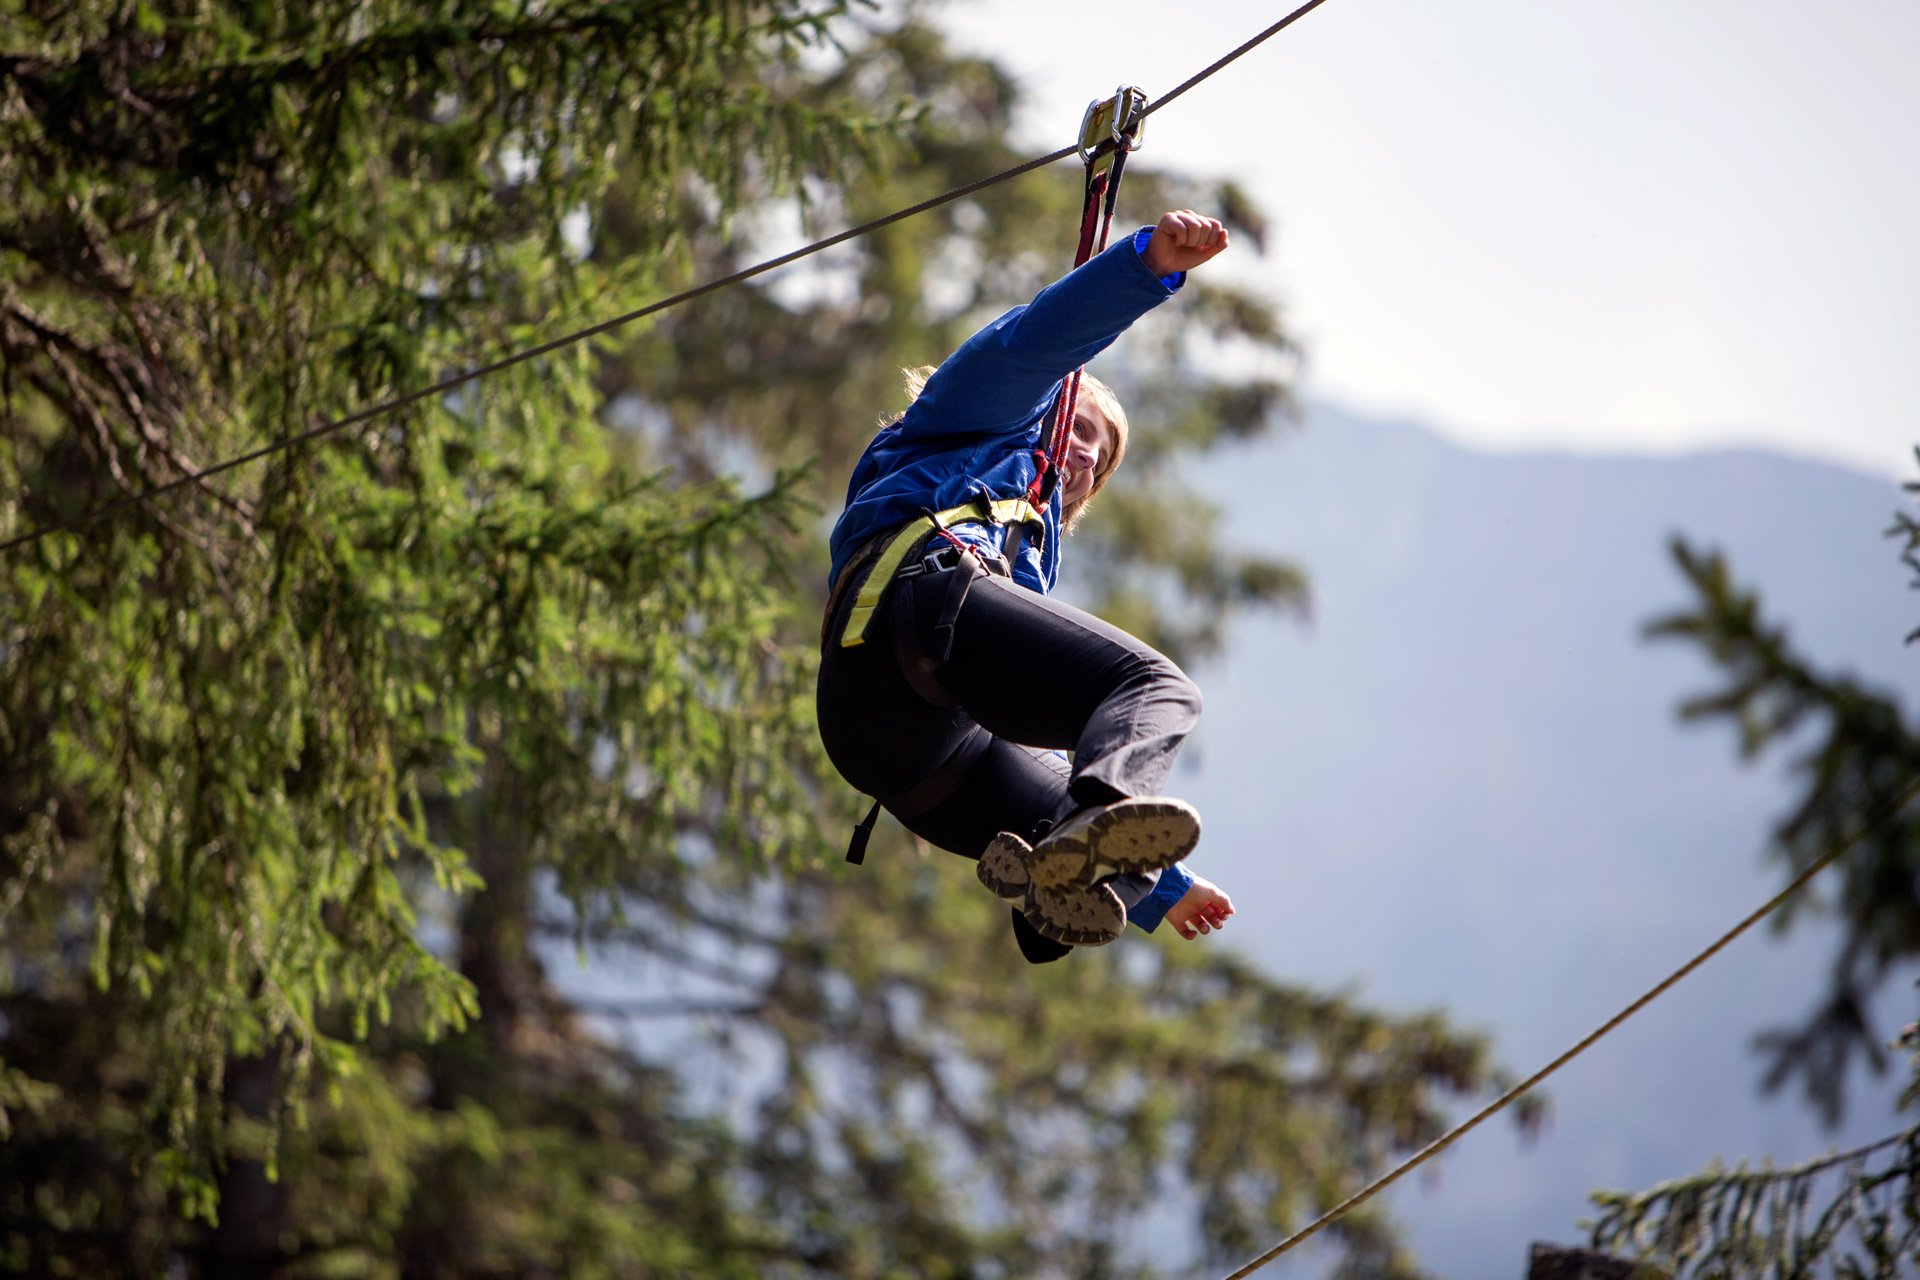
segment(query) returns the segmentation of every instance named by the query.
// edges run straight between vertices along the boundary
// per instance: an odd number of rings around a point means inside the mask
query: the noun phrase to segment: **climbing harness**
[[[839,640],[842,648],[863,645],[873,616],[888,587],[897,579],[935,571],[939,566],[930,563],[934,557],[923,555],[929,542],[938,536],[949,545],[941,551],[955,549],[972,553],[948,532],[954,524],[981,523],[998,526],[1035,524],[1044,528],[1041,512],[1024,498],[989,501],[982,496],[967,504],[937,513],[930,511],[894,531],[881,535],[855,555],[841,574],[830,597],[827,616],[831,620],[844,593],[859,581],[858,593]],[[907,560],[917,555],[922,559],[908,567]],[[862,569],[872,568],[862,577]]]
[[[833,625],[850,591],[856,592],[836,641],[843,649],[865,645],[874,616],[891,593],[892,625],[890,629],[897,665],[915,693],[937,707],[955,705],[936,677],[951,652],[953,628],[973,582],[982,571],[1010,577],[1010,567],[1004,557],[983,557],[950,532],[956,524],[977,523],[1020,528],[1031,525],[1044,529],[1040,512],[1024,498],[991,501],[984,497],[942,512],[929,512],[875,539],[855,553],[832,587],[823,622],[822,645],[835,642]],[[848,862],[861,863],[882,803],[899,818],[912,818],[948,798],[989,745],[992,736],[977,728],[934,772],[903,795],[878,797],[854,831],[847,854]],[[914,616],[912,595],[896,588],[904,582],[944,574],[944,590],[930,643],[923,642]]]
[[[1074,265],[1079,267],[1106,248],[1127,156],[1139,147],[1149,106],[1145,92],[1136,86],[1121,85],[1111,98],[1090,103],[1083,117],[1077,150],[1083,162],[1085,178],[1081,224]],[[1035,474],[1027,498],[1035,507],[1045,507],[1058,483],[1075,422],[1082,369],[1076,368],[1064,379],[1055,403],[1052,423],[1041,448],[1034,450]]]

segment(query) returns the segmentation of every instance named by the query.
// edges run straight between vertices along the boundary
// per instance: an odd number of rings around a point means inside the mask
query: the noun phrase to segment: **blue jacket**
[[[1024,497],[1035,476],[1035,459],[1063,378],[1109,346],[1132,322],[1182,287],[1185,274],[1157,278],[1140,259],[1152,230],[1149,226],[1122,240],[973,335],[931,375],[923,391],[900,419],[881,430],[852,471],[846,505],[832,533],[830,582],[836,580],[851,555],[872,538],[929,511],[945,511],[984,495],[993,500]],[[1045,594],[1058,579],[1062,498],[1057,487],[1044,514],[1045,535],[1038,547],[1026,539],[1012,568],[1015,582]],[[1194,881],[1182,865],[1163,872],[1153,892],[1128,911],[1129,920],[1151,932]],[[1003,549],[1006,529],[982,524],[957,525],[954,534],[986,555],[999,556]]]
[[[1152,228],[1142,228],[974,334],[933,373],[921,394],[898,421],[881,430],[852,471],[845,508],[831,536],[832,582],[854,552],[874,536],[930,511],[945,511],[983,495],[994,500],[1024,497],[1035,476],[1034,450],[1040,447],[1062,379],[1106,348],[1136,319],[1171,296],[1184,282],[1184,274],[1156,278],[1140,259]],[[1049,592],[1056,582],[1060,556],[1061,495],[1057,487],[1044,515],[1046,530],[1040,546],[1027,539],[1013,568],[1014,580],[1036,591]],[[955,530],[964,540],[989,555],[1000,555],[1006,530],[977,524]]]

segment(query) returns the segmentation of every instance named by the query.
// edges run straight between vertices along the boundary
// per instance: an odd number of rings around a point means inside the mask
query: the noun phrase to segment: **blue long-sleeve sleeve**
[[[1181,862],[1162,871],[1153,891],[1127,911],[1129,921],[1149,933],[1156,929],[1172,906],[1178,903],[1194,883],[1194,878]]]
[[[1142,260],[1139,234],[1117,244],[977,332],[934,372],[921,395],[899,423],[902,441],[955,433],[1020,432],[1043,423],[1061,380],[1105,350],[1134,320],[1166,299],[1180,283],[1154,276]]]
[[[854,551],[877,534],[905,523],[926,510],[948,510],[982,497],[993,500],[1022,497],[1035,478],[1033,451],[1041,445],[1045,424],[1062,378],[1109,346],[1134,320],[1170,296],[1185,281],[1183,276],[1159,278],[1140,259],[1148,229],[1118,243],[974,334],[939,367],[902,418],[881,431],[853,470],[845,508],[831,537],[832,574],[836,577]],[[1042,592],[1050,590],[1058,573],[1060,501],[1057,491],[1045,515],[1046,531],[1038,546],[1029,541],[1014,568],[1015,580]],[[994,545],[985,549],[998,554],[1000,533],[993,531]]]

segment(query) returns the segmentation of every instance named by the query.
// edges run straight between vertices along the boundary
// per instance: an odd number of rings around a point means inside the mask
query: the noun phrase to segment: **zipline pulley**
[[[1083,115],[1078,150],[1086,170],[1082,219],[1074,264],[1076,268],[1106,248],[1126,156],[1139,147],[1148,108],[1148,96],[1138,86],[1122,85],[1111,98],[1092,101]],[[1076,369],[1063,382],[1051,426],[1040,447],[1033,451],[1036,475],[1029,489],[1029,501],[1038,508],[1046,506],[1059,482],[1062,462],[1070,445],[1082,373]]]
[[[1107,150],[1131,151],[1139,147],[1144,128],[1144,120],[1148,98],[1138,86],[1122,85],[1112,98],[1090,102],[1083,117],[1079,153],[1084,165],[1093,166],[1102,144],[1111,143]]]

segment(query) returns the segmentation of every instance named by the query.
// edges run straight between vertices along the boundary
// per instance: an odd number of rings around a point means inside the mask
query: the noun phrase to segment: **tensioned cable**
[[[857,237],[1078,153],[1077,145],[1058,150],[704,284],[542,344],[499,359],[399,397],[268,444],[231,459],[0,542],[0,553],[139,504],[303,443],[320,438],[606,332],[728,286],[736,284]],[[1183,83],[1147,109],[1147,114],[1182,94],[1326,1],[1311,0]]]
[[[1283,18],[1213,63],[1149,105],[1142,114],[1142,118],[1151,114],[1284,29],[1326,1],[1310,0]]]
[[[1858,830],[1810,864],[1769,900],[1739,922],[1709,946],[1538,1071],[1512,1087],[1467,1120],[1427,1146],[1387,1174],[1323,1214],[1318,1219],[1228,1275],[1224,1280],[1241,1280],[1302,1243],[1446,1149],[1464,1135],[1524,1095],[1686,977],[1778,907],[1920,793],[1920,782],[1915,783],[1861,825]]]
[[[305,442],[319,438],[620,327],[644,317],[770,271],[843,242],[1077,153],[1076,146],[1069,146],[787,253],[537,346],[513,354],[372,407],[263,446],[242,455],[0,543],[0,552],[124,509]]]

